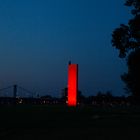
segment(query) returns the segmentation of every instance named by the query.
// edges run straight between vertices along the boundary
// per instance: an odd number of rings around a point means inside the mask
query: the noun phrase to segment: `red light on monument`
[[[68,67],[68,106],[76,106],[77,102],[77,98],[78,84],[78,65],[76,64],[69,64]]]

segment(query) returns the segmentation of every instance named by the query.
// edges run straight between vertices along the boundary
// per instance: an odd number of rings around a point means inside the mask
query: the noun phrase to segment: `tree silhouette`
[[[115,48],[119,50],[119,57],[123,58],[127,58],[128,72],[121,76],[122,80],[126,83],[127,91],[131,92],[132,94],[136,96],[140,96],[140,57],[140,0],[126,0],[126,1],[125,5],[131,7],[131,9],[132,19],[129,20],[127,25],[121,24],[119,28],[117,28],[113,31],[112,38],[112,44]]]
[[[139,95],[140,97],[140,49],[138,49],[134,51],[128,56],[127,64],[128,66],[128,72],[124,74],[121,76],[123,81],[126,83],[126,87],[127,91],[133,93],[133,95],[138,97]]]

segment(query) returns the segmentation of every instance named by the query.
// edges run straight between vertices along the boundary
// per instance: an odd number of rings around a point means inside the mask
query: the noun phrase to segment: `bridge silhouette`
[[[20,86],[16,85],[11,85],[13,86],[10,86],[3,88],[0,89],[0,105],[9,105],[26,104],[30,104],[34,105],[36,104],[40,105],[47,104],[63,104],[66,103],[62,100],[57,98],[54,98],[50,96],[43,96],[39,97],[39,94],[36,94],[36,92],[33,92]]]
[[[36,93],[29,90],[15,84],[15,85],[10,86],[3,88],[0,89],[0,97],[11,97],[15,98],[20,97],[33,97],[35,94]]]

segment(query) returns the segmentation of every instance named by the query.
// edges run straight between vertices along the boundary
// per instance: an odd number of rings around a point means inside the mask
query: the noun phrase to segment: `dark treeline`
[[[93,96],[84,96],[79,90],[77,98],[77,106],[82,106],[86,105],[93,106],[101,107],[99,106],[106,107],[123,106],[140,105],[140,99],[133,96],[127,96],[129,97],[121,96],[114,96],[110,93],[112,92],[101,93],[103,92],[98,92],[98,94]],[[16,97],[18,98],[10,97],[0,97],[0,105],[13,105],[11,104],[18,105],[23,105],[21,104],[30,105],[28,104],[37,105],[67,105],[67,91],[68,90],[64,89],[60,98],[56,97],[53,97],[49,95],[37,97]]]

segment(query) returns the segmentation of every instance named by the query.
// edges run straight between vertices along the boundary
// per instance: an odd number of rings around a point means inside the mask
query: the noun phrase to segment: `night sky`
[[[127,23],[130,13],[129,9],[123,5],[126,0],[101,0],[103,1],[95,0],[1,0],[0,3],[0,88],[6,87],[10,85],[17,84],[32,91],[38,92],[43,95],[45,94],[49,94],[53,96],[60,96],[63,88],[67,86],[67,71],[68,61],[70,60],[74,63],[79,63],[79,88],[85,96],[94,95],[99,91],[105,92],[109,90],[115,95],[124,95],[124,85],[119,76],[127,70],[125,60],[118,58],[118,52],[111,44],[111,37],[112,31],[122,23]]]

